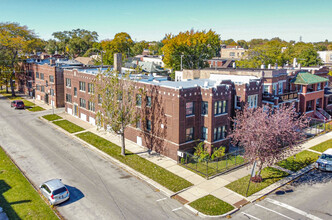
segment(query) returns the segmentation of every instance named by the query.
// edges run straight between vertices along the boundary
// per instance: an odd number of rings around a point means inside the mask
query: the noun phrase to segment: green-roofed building
[[[323,110],[324,104],[324,88],[329,79],[324,77],[319,76],[308,72],[300,72],[290,81],[292,85],[291,86],[299,92],[299,111],[305,114],[310,117],[317,118],[325,120],[331,117]]]
[[[327,82],[330,81],[326,78],[312,74],[308,72],[299,72],[295,78],[291,81],[293,84],[300,85],[307,85],[321,83]]]

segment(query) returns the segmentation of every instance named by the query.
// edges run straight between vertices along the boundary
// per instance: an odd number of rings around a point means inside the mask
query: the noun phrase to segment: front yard
[[[172,191],[176,192],[186,188],[192,186],[192,184],[186,180],[153,163],[137,155],[130,152],[131,151],[126,151],[126,155],[125,157],[121,155],[121,148],[115,144],[97,135],[90,132],[86,132],[82,133],[76,134],[76,136],[90,144],[114,158],[118,160],[122,163],[127,165],[137,171],[157,182]]]
[[[291,156],[284,160],[277,163],[277,165],[286,169],[290,170],[294,172],[298,171],[313,163],[317,160],[320,155],[316,153],[309,151],[305,150],[293,156]]]
[[[257,183],[251,182],[250,185],[247,196],[249,196],[259,191],[276,182],[289,175],[289,174],[283,171],[271,167],[267,167],[262,170],[261,175],[263,179],[263,181],[259,183]],[[243,195],[241,196],[246,196],[246,192],[249,182],[250,175],[248,175],[231,183],[225,186],[226,187],[237,193]]]

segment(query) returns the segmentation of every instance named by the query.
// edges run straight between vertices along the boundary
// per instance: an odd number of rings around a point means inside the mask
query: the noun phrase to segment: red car
[[[11,102],[11,107],[14,107],[16,109],[24,109],[25,105],[24,107],[24,102],[20,100],[15,100]]]

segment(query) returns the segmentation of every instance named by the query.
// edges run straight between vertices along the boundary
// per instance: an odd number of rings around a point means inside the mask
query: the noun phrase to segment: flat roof
[[[248,83],[252,80],[257,80],[261,79],[255,76],[243,75],[230,75],[214,74],[210,74],[210,79],[213,80],[220,80],[218,81],[225,80],[230,80],[235,83],[239,83],[243,84],[244,83]]]

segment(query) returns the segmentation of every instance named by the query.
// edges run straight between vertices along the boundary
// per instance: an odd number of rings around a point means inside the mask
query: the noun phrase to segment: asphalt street
[[[239,210],[236,214],[232,215],[232,219],[238,219],[245,220],[252,219],[257,220],[264,219],[272,220],[287,219],[292,220],[305,219],[318,220],[322,219],[327,220],[332,219],[332,172],[324,172],[314,169],[296,180],[272,193],[262,200],[245,206]]]
[[[127,172],[121,169],[105,158],[86,147],[80,142],[73,139],[59,130],[39,119],[40,115],[51,114],[51,110],[40,112],[30,112],[26,110],[16,110],[10,107],[10,102],[6,99],[0,96],[0,144],[28,177],[36,187],[44,181],[55,178],[60,178],[68,187],[71,195],[70,200],[57,207],[60,213],[67,219],[194,219],[198,217],[188,210],[177,201],[169,198],[146,183],[138,179]]]

